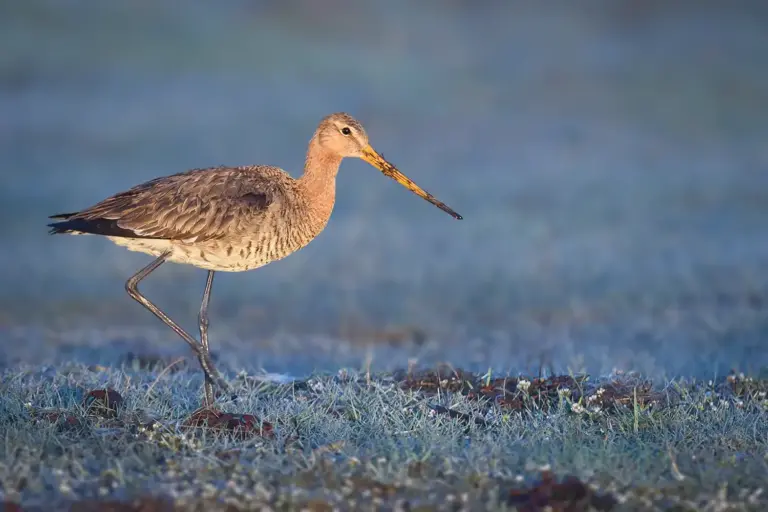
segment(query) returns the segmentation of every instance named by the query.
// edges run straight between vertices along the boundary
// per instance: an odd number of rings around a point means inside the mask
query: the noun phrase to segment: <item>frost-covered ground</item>
[[[523,510],[542,510],[546,504],[561,510],[764,510],[768,502],[764,493],[768,468],[768,381],[735,374],[715,382],[671,381],[652,384],[634,375],[617,374],[597,380],[578,375],[543,378],[469,374],[450,367],[373,375],[351,372],[287,382],[242,373],[233,382],[238,401],[218,405],[228,416],[192,412],[198,407],[200,378],[177,364],[162,362],[149,369],[137,360],[118,369],[66,364],[54,369],[25,368],[4,374],[0,404],[4,441],[0,446],[1,498],[23,504],[26,510],[51,510],[77,503],[71,510],[107,510],[107,503],[135,503],[116,510],[260,510],[264,508],[297,510],[480,510],[519,507]],[[110,405],[86,399],[90,391],[111,388]],[[195,430],[195,418],[207,418],[209,429]]]

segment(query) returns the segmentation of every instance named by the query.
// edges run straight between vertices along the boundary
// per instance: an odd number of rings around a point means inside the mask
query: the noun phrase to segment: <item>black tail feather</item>
[[[61,222],[52,223],[47,225],[50,229],[49,234],[64,234],[74,232],[110,236],[132,238],[144,238],[131,230],[120,227],[116,220],[108,219],[81,219],[83,218],[70,219],[74,214],[60,214],[49,218],[58,218],[69,219]]]

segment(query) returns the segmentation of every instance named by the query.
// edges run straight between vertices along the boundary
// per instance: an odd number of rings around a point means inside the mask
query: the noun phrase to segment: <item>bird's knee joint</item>
[[[138,294],[138,292],[137,283],[131,280],[127,280],[125,284],[125,289],[128,294],[135,299]]]

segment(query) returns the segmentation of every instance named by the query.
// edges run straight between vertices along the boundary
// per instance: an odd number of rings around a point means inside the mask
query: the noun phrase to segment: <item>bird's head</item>
[[[457,219],[463,219],[460,215],[430,194],[422,189],[390,163],[370,145],[367,133],[361,124],[347,113],[335,113],[323,118],[318,127],[314,136],[318,144],[326,151],[343,158],[349,157],[360,158],[378,169],[387,176],[393,179],[419,196],[428,201]]]

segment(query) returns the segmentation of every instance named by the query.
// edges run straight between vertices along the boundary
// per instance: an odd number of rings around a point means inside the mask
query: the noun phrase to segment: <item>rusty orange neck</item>
[[[334,205],[335,199],[336,178],[342,158],[335,154],[324,149],[314,136],[309,144],[303,175],[297,180],[307,200],[314,221],[325,224],[330,216]]]

